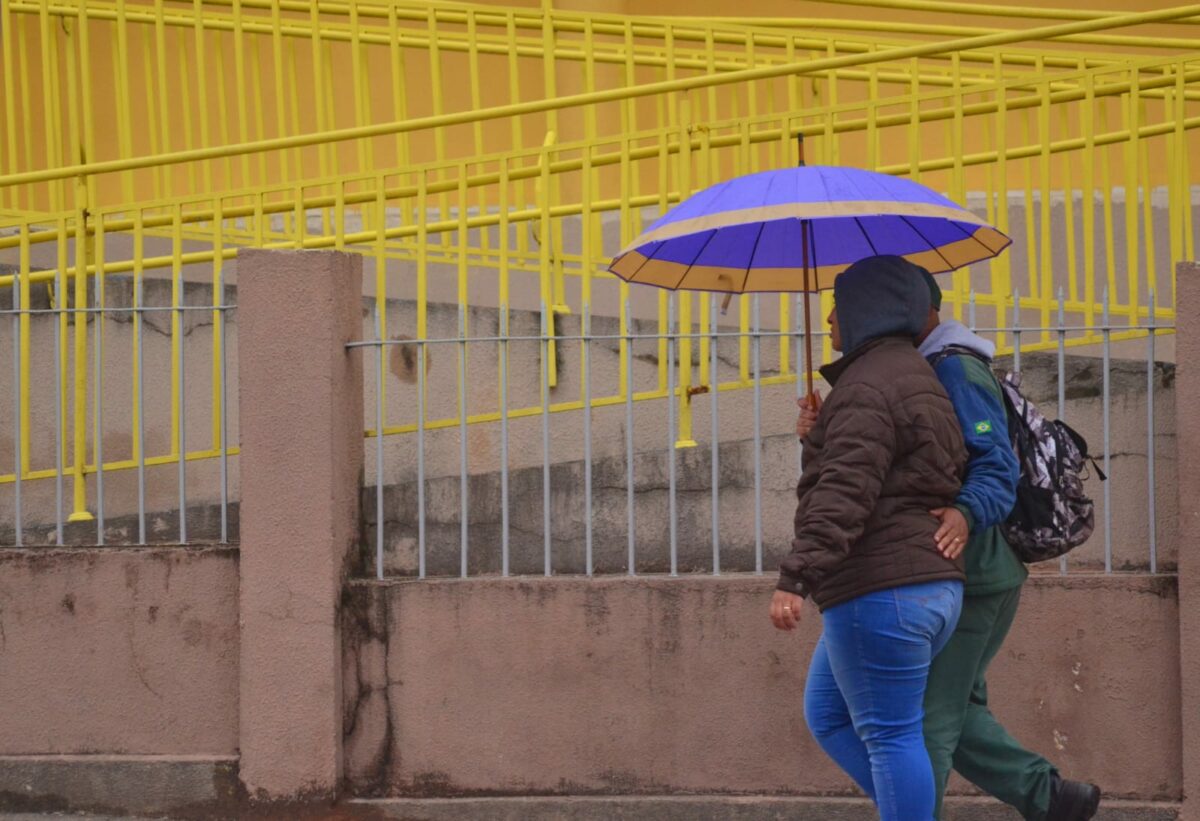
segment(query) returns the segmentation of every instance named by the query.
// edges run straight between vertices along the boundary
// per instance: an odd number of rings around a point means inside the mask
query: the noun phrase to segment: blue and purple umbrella
[[[937,274],[997,256],[1012,240],[958,204],[911,180],[858,169],[822,166],[801,166],[763,172],[726,181],[699,192],[665,214],[614,259],[609,270],[626,281],[665,288],[730,293],[775,292],[811,292],[831,288],[835,277],[856,261],[876,255],[898,255]]]

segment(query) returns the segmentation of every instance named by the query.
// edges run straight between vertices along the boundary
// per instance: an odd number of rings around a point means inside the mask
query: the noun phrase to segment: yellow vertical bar
[[[520,66],[517,51],[517,41],[515,15],[510,10],[506,15],[506,34],[508,49],[508,58],[507,65],[508,73],[509,103],[514,104],[520,102],[521,95],[520,86]],[[524,147],[523,136],[523,119],[519,117],[510,117],[511,149],[518,150]],[[525,206],[525,183],[519,180],[512,183],[513,206],[519,208]],[[528,250],[528,233],[518,229],[515,233],[518,254],[524,255]]]
[[[587,17],[584,24],[584,87],[586,93],[593,93],[596,89],[595,56],[594,31],[591,17]],[[584,119],[585,139],[588,146],[584,153],[586,161],[590,169],[590,152],[598,138],[597,125],[597,113],[595,105],[587,105],[584,111]]]
[[[72,425],[73,451],[71,470],[73,481],[73,506],[67,521],[89,521],[93,518],[87,510],[86,473],[87,443],[88,329],[88,284],[87,275],[89,238],[86,223],[87,184],[80,178],[76,183],[77,210],[75,214],[74,305],[74,326],[73,421]],[[65,308],[67,294],[61,296]]]
[[[469,301],[468,258],[467,251],[469,239],[468,226],[468,190],[467,185],[468,165],[464,162],[459,163],[456,170],[458,175],[457,196],[456,210],[457,214],[457,242],[458,246],[457,263],[457,297],[458,305],[465,309],[469,307]],[[549,214],[549,205],[544,210],[544,214]]]
[[[592,203],[594,187],[592,168],[592,156],[593,146],[589,143],[582,152],[581,197],[581,298],[582,316],[588,316],[590,333],[592,318],[591,311],[594,273],[593,246],[594,241]],[[584,385],[583,357],[580,361],[581,375],[581,393]]]
[[[116,9],[116,20],[113,33],[112,57],[116,67],[116,126],[120,158],[128,158],[133,156],[132,137],[130,131],[132,120],[130,108],[130,95],[128,58],[129,50],[125,4],[125,0],[117,0]],[[132,202],[134,198],[134,178],[132,170],[121,174],[122,191],[126,202]]]
[[[1141,149],[1139,153],[1140,175],[1144,192],[1142,207],[1142,216],[1145,252],[1146,280],[1138,290],[1139,298],[1151,290],[1157,293],[1157,270],[1152,196],[1153,190],[1149,153],[1149,139],[1140,140]],[[1148,120],[1145,101],[1141,105],[1139,124]],[[1135,318],[1140,316],[1140,309],[1134,313]],[[1175,276],[1172,269],[1171,275]]]
[[[825,117],[825,141],[828,146],[826,156],[830,165],[840,165],[840,139],[834,131],[836,116],[833,112],[839,104],[839,82],[836,70],[830,70],[827,74],[829,115]],[[827,48],[828,56],[832,58],[837,56],[836,43],[831,38]]]
[[[276,117],[275,132],[276,136],[285,136],[287,129],[285,76],[284,72],[281,11],[280,0],[271,0],[271,20],[272,62],[275,91],[275,113]],[[288,151],[279,151],[280,178],[285,181],[289,179]],[[293,99],[293,104],[299,103]]]
[[[171,310],[171,349],[172,353],[171,366],[171,442],[174,455],[179,459],[185,459],[186,455],[182,451],[180,416],[182,401],[178,367],[180,351],[183,344],[181,314],[180,310]],[[172,208],[172,309],[179,309],[184,303],[182,272],[182,223],[181,204],[175,203]]]
[[[1191,260],[1196,259],[1195,238],[1195,226],[1192,218],[1193,208],[1193,201],[1190,182],[1191,151],[1187,148],[1186,141],[1191,135],[1185,135],[1185,144],[1180,153],[1180,179],[1188,181],[1188,185],[1185,193],[1183,218],[1184,236],[1184,258]],[[1182,116],[1186,116],[1187,99],[1183,94],[1184,83],[1183,79],[1177,79],[1177,88],[1183,101],[1181,107],[1184,112]],[[1175,303],[1173,290],[1172,308]],[[1172,276],[1173,288],[1175,280]],[[1179,132],[1184,132],[1180,127]]]
[[[428,299],[428,222],[427,218],[428,204],[428,171],[422,168],[417,171],[417,269],[417,339],[428,339],[427,315]]]
[[[1059,158],[1064,196],[1064,209],[1068,286],[1067,290],[1069,299],[1073,302],[1077,302],[1079,298],[1075,208],[1074,199],[1073,177],[1071,167],[1074,153],[1065,151]],[[1066,138],[1070,133],[1069,109],[1066,104],[1059,104],[1061,137]]]
[[[265,139],[265,112],[266,108],[260,47],[261,35],[255,33],[249,38],[250,85],[254,103],[251,107],[254,115],[254,139],[260,141]],[[257,152],[257,166],[258,174],[257,185],[267,185],[271,178],[268,174],[267,165],[267,152]]]
[[[349,15],[351,64],[355,114],[355,126],[367,125],[366,104],[364,82],[368,79],[364,76],[360,26],[357,1],[348,3]],[[355,143],[358,161],[358,172],[363,173],[372,168],[373,164],[370,160],[369,153],[370,139],[357,139]]]
[[[195,146],[195,142],[193,130],[190,82],[193,73],[190,69],[187,50],[186,34],[182,27],[175,29],[177,54],[180,65],[180,84],[182,115],[183,145],[185,150],[190,150]],[[197,184],[196,163],[192,162],[187,164],[188,184],[187,193],[191,195],[197,193]]]
[[[332,129],[337,129],[337,101],[335,85],[332,80],[336,75],[333,59],[333,42],[325,41],[322,48],[323,71],[330,80],[325,98],[318,102],[326,107],[326,119]],[[331,174],[337,177],[340,173],[341,149],[342,143],[336,143],[330,146]]]
[[[377,174],[375,178],[375,294],[375,303],[379,324],[379,334],[382,339],[388,339],[387,318],[387,267],[386,244],[386,180],[384,174]],[[379,366],[381,370],[377,384],[381,393],[381,402],[386,418],[387,400],[387,387],[385,357],[380,357]],[[377,435],[382,435],[387,422],[385,417]]]
[[[1106,146],[1100,149],[1101,163],[1101,177],[1103,192],[1103,209],[1102,213],[1105,233],[1106,286],[1111,298],[1116,296],[1116,252],[1115,247],[1114,196],[1110,163],[1110,148]],[[1108,133],[1108,108],[1107,103],[1109,98],[1105,97],[1100,101],[1100,133]]]
[[[637,84],[634,48],[633,25],[631,20],[626,20],[624,27],[624,83],[626,87],[631,87]],[[637,129],[636,102],[633,98],[627,98],[622,109],[621,125],[623,134],[635,133]],[[632,236],[626,241],[632,241]]]
[[[814,325],[820,327],[825,324],[825,320],[834,309],[834,303],[832,290],[821,291],[820,300],[821,309],[819,317],[814,317]],[[828,334],[823,337],[822,352],[822,360],[813,364],[814,368],[819,367],[825,362],[831,361],[833,352],[831,338]]]
[[[478,110],[483,106],[480,89],[481,77],[477,15],[473,9],[466,10],[468,33],[468,68],[472,110]],[[474,156],[480,156],[487,153],[482,119],[476,120],[473,125]],[[478,241],[478,253],[485,259],[490,249],[490,232],[485,228],[481,228],[476,234]],[[488,213],[488,187],[479,185],[476,190],[478,214],[482,215]]]
[[[68,409],[68,398],[69,362],[71,351],[69,344],[69,318],[68,314],[69,298],[67,279],[69,264],[69,256],[68,251],[70,235],[66,217],[60,217],[56,222],[56,264],[52,307],[62,309],[58,315],[59,359],[57,366],[57,377],[59,384],[59,428],[56,432],[60,442],[67,442],[68,425],[71,419]],[[65,452],[63,470],[67,470]]]
[[[877,118],[879,94],[879,88],[877,64],[872,64],[869,68],[866,139],[867,143],[867,169],[872,170],[877,169],[880,163],[879,148],[879,135],[877,125]]]
[[[91,60],[91,51],[90,22],[85,2],[80,4],[77,11],[77,36],[79,48],[79,62],[81,69],[82,122],[83,134],[83,161],[87,162],[96,159]],[[94,204],[96,200],[96,179],[90,176],[86,180],[88,201]]]
[[[692,383],[692,363],[693,341],[690,335],[692,331],[692,299],[690,293],[681,291],[678,295],[678,333],[682,334],[677,348],[679,357],[677,386],[680,399],[677,404],[679,414],[676,447],[695,447],[692,430],[692,411],[690,397],[690,390]],[[678,134],[680,143],[677,158],[681,200],[689,196],[692,189],[691,110],[689,100],[683,99],[680,105]],[[674,363],[668,362],[668,367],[673,367]]]
[[[1125,146],[1124,158],[1125,164],[1125,228],[1128,304],[1128,315],[1131,323],[1136,323],[1140,296],[1140,247],[1138,203],[1140,193],[1139,189],[1138,160],[1140,148],[1140,77],[1137,67],[1130,67],[1129,72],[1130,93],[1126,96],[1125,122],[1128,136]]]
[[[997,203],[996,228],[1006,235],[1010,234],[1009,221],[1010,214],[1008,182],[1008,121],[1007,90],[1003,84],[1005,73],[1002,54],[997,53],[993,59],[997,108],[995,119],[995,141],[997,150],[996,175]],[[1011,251],[1002,254],[993,261],[994,280],[993,289],[997,296],[996,327],[1004,328],[1010,320],[1010,315],[1004,308],[1012,291]],[[996,337],[999,350],[1006,350],[1006,336],[1002,332]]]
[[[158,73],[154,67],[153,46],[153,31],[143,28],[141,42],[142,66],[143,73],[141,79],[143,86],[138,92],[144,95],[146,110],[145,120],[146,124],[145,132],[147,136],[151,154],[158,154],[162,149],[160,143],[160,128],[156,127],[160,122],[158,114],[158,102],[160,98],[155,89]],[[153,184],[154,199],[163,199],[166,183],[166,175],[169,170],[165,165],[149,169]]]
[[[15,77],[13,63],[14,51],[12,43],[13,19],[8,3],[1,3],[0,8],[0,60],[2,64],[3,74],[4,112],[7,123],[16,123],[16,104]],[[17,158],[17,128],[10,127],[5,129],[6,133],[7,162],[4,169],[8,173],[14,173],[21,170]],[[10,186],[8,190],[8,202],[14,210],[18,209],[19,195],[17,186]],[[30,89],[22,88],[22,95],[28,94]]]
[[[509,159],[503,155],[499,161],[499,180],[497,192],[498,208],[498,299],[502,311],[510,306],[510,269],[511,251],[509,214],[510,206]],[[501,327],[501,335],[508,335],[507,327]]]
[[[157,112],[159,119],[158,125],[162,151],[168,152],[172,151],[170,121],[170,99],[168,90],[167,57],[163,0],[155,0],[154,8],[155,14],[154,33],[155,43],[156,71],[158,103]],[[163,171],[165,193],[170,196],[173,191],[173,170],[168,168]],[[239,91],[244,87],[239,79]]]
[[[623,250],[634,238],[628,193],[631,189],[631,171],[629,131],[623,129],[619,141],[621,154],[619,167],[621,196],[619,208],[620,246]],[[629,290],[627,284],[623,279],[620,286],[620,309],[619,332],[622,337],[619,341],[619,391],[622,398],[626,398],[628,381],[627,354],[630,342],[625,337],[629,332],[632,319],[628,313]],[[627,108],[622,107],[623,120]]]
[[[406,90],[404,56],[400,45],[397,7],[393,4],[388,4],[389,50],[392,86],[393,114],[395,121],[407,120],[407,95]],[[407,148],[408,138],[407,134],[396,133],[396,167],[405,167],[410,163]]]
[[[334,218],[335,250],[345,250],[345,179],[335,179],[333,183],[335,190]]]
[[[311,3],[309,11],[309,18],[311,41],[311,58],[314,84],[313,97],[316,121],[318,131],[326,131],[329,127],[326,118],[325,102],[326,94],[325,84],[326,80],[323,57],[324,51],[321,35],[321,23],[318,3]],[[317,150],[319,176],[325,179],[329,173],[329,162],[328,153],[331,147],[324,143],[320,143]]]
[[[699,315],[700,350],[699,359],[699,385],[710,385],[710,389],[716,389],[710,383],[710,368],[711,340],[708,335],[712,328],[710,323],[711,313],[706,295],[700,294],[697,298],[697,311]],[[703,129],[701,133],[701,152],[698,166],[700,170],[697,188],[702,190],[710,185],[712,179],[710,129]]]
[[[232,142],[230,134],[229,115],[228,111],[225,66],[225,48],[223,32],[219,30],[214,30],[212,39],[216,42],[212,51],[214,60],[213,75],[217,90],[217,116],[219,127],[219,135],[222,145],[230,145]],[[232,160],[231,155],[226,155],[223,159],[224,177],[224,184],[226,188],[237,187],[237,182],[234,178]]]
[[[964,121],[961,64],[960,54],[956,52],[951,55],[952,86],[954,113],[952,121],[952,132],[951,147],[953,164],[952,183],[954,192],[953,196],[963,207],[967,207],[965,171],[963,162],[964,146]],[[970,269],[956,269],[952,278],[955,295],[954,315],[957,320],[963,320],[963,310],[968,300],[971,283]]]
[[[705,30],[705,42],[706,74],[711,76],[717,74],[716,63],[716,53],[714,32],[711,27]],[[709,86],[707,90],[707,121],[711,123],[719,120],[718,105],[718,96],[716,86]],[[789,62],[794,62],[794,41],[789,37],[789,46],[793,48],[789,53]],[[790,81],[794,82],[796,77],[789,77]],[[796,110],[797,106],[793,105],[791,110]],[[703,312],[706,317],[708,312]]]
[[[66,28],[65,20],[60,19],[60,23],[66,30],[64,48],[66,53],[67,107],[67,136],[68,140],[67,159],[72,164],[86,162],[82,147],[79,118],[79,88],[80,74],[77,58],[77,34]],[[70,207],[77,211],[80,207],[80,199],[77,191],[73,189]],[[72,187],[77,187],[76,180],[71,180]]]
[[[465,13],[467,18],[468,76],[471,105],[473,110],[478,110],[482,107],[480,89],[480,71],[476,12],[472,9],[467,9]],[[485,149],[482,120],[477,120],[473,123],[474,153],[477,156],[485,153]]]
[[[1028,240],[1027,261],[1029,284],[1027,294],[1036,306],[1038,296],[1041,292],[1039,269],[1040,260],[1037,245],[1033,238],[1038,235],[1035,227],[1033,187],[1034,168],[1030,159],[1025,158],[1022,169],[1024,180],[1023,186],[1025,227]],[[1029,145],[1032,139],[1031,112],[1027,108],[1021,118],[1022,126],[1022,141],[1024,145]]]
[[[910,103],[908,140],[909,156],[909,177],[915,181],[920,181],[921,136],[920,117],[920,81],[919,62],[917,58],[912,58],[910,66]]]
[[[551,264],[550,233],[552,228],[550,212],[551,182],[549,170],[550,160],[549,150],[554,138],[553,132],[547,134],[541,150],[539,162],[539,177],[536,189],[539,211],[538,225],[539,265],[539,292],[542,311],[545,317],[545,326],[550,337],[547,348],[549,387],[557,387],[556,347],[553,338],[555,334],[555,321],[553,301],[553,286],[551,274]]]
[[[22,122],[32,123],[32,100],[33,94],[26,91],[33,87],[30,77],[28,53],[28,43],[32,39],[26,31],[24,36],[18,36],[18,62],[19,68],[18,87],[22,89],[21,100]],[[33,148],[32,128],[21,129],[23,136],[23,154],[25,167],[33,167],[35,163]],[[34,185],[30,184],[25,186],[27,205],[30,209],[38,207]]]
[[[94,315],[93,322],[98,323],[100,328],[99,347],[93,352],[93,356],[99,358],[103,363],[104,339],[104,310],[106,303],[106,241],[103,215],[97,215],[95,219],[95,234],[93,259],[95,267],[95,303],[101,312]],[[104,398],[98,386],[93,386],[94,395],[93,404],[93,463],[98,471],[102,466],[101,462],[103,454],[99,444],[102,434],[101,423],[103,416],[101,412]]]
[[[665,290],[657,289],[657,326],[659,336],[657,340],[657,371],[658,381],[657,390],[665,393],[668,377],[668,344],[664,335],[668,326],[669,295]],[[668,211],[670,187],[669,182],[670,172],[668,136],[664,132],[658,146],[659,150],[657,166],[658,170],[659,214]],[[639,233],[645,228],[641,224],[640,213],[635,212],[638,222]],[[661,126],[665,118],[660,111],[657,122]]]
[[[557,75],[554,20],[550,7],[550,0],[542,0],[542,43],[543,51],[541,59],[543,70],[544,99],[554,99],[558,96],[557,91]],[[557,111],[552,109],[546,113],[546,130],[558,132],[558,122]]]
[[[1041,341],[1046,344],[1051,338],[1049,329],[1054,298],[1054,285],[1052,225],[1052,189],[1050,144],[1052,136],[1050,111],[1051,105],[1049,80],[1041,84],[1041,102],[1038,109],[1038,131],[1040,148],[1039,163],[1039,176],[1041,185],[1040,222],[1040,246],[1041,258],[1040,267],[1040,323],[1042,328]],[[1043,58],[1039,56],[1037,60],[1038,76],[1043,76]]]
[[[1177,264],[1182,260],[1181,206],[1180,195],[1188,182],[1179,176],[1179,153],[1186,149],[1182,137],[1184,96],[1180,91],[1179,83],[1182,81],[1183,63],[1181,60],[1174,68],[1176,84],[1164,94],[1165,106],[1164,117],[1174,126],[1168,141],[1167,178],[1168,202],[1168,221],[1170,256],[1170,273],[1173,281]],[[1174,293],[1170,304],[1174,306]],[[1163,304],[1160,298],[1157,303]]]
[[[63,163],[62,138],[60,118],[61,99],[58,81],[56,37],[52,33],[48,10],[48,0],[41,0],[39,12],[42,70],[44,121],[47,139],[47,154],[52,167],[61,167]],[[58,211],[62,208],[61,183],[53,182],[48,185],[51,211]]]
[[[738,354],[739,381],[746,385],[750,380],[750,342],[748,334],[750,329],[750,297],[741,293],[738,298],[739,347]],[[743,119],[740,124],[739,132],[740,140],[735,156],[735,175],[740,176],[748,173],[750,164],[750,130],[748,120]]]
[[[138,432],[142,423],[140,416],[138,397],[141,377],[140,370],[139,345],[144,323],[135,321],[133,325],[133,336],[131,350],[132,365],[131,370],[132,376],[131,417],[131,459],[136,462],[143,456]],[[135,309],[143,307],[142,291],[144,250],[144,224],[142,207],[134,206],[133,265],[133,305]]]
[[[21,473],[28,473],[30,468],[31,436],[31,318],[28,312],[30,305],[30,286],[31,264],[29,223],[21,223],[19,242],[20,306],[27,310],[19,316],[19,332],[21,340],[21,357],[19,365],[21,373],[20,414],[21,420],[21,464],[19,469]]]
[[[234,39],[235,85],[237,100],[238,126],[238,139],[241,144],[249,141],[249,120],[247,110],[248,97],[245,73],[245,59],[244,34],[242,14],[242,0],[232,0],[233,28]],[[250,186],[250,176],[249,155],[242,153],[241,158],[242,186]],[[161,4],[162,0],[155,0]]]
[[[222,271],[224,263],[223,254],[223,199],[219,196],[215,196],[212,204],[213,220],[212,302],[214,309],[212,316],[213,322],[211,367],[212,383],[212,450],[219,450],[221,443],[222,408],[220,397],[221,364],[223,352],[222,348],[224,312],[216,309],[224,304],[223,282]]]
[[[288,94],[290,101],[291,133],[296,134],[301,133],[300,109],[301,103],[299,88],[295,38],[290,38],[286,41],[287,59]],[[292,165],[296,170],[296,176],[300,177],[305,166],[303,149],[297,148],[292,151]],[[301,214],[305,213],[302,207]]]
[[[427,25],[429,41],[428,57],[430,68],[431,99],[434,117],[440,115],[445,111],[443,74],[436,8],[432,6],[427,11]],[[441,168],[446,158],[446,131],[444,127],[436,127],[434,131],[435,160]],[[438,196],[439,219],[446,219],[448,215],[449,201],[447,194],[443,193]],[[439,238],[444,248],[448,248],[451,238],[449,232],[441,232]]]
[[[1085,97],[1081,111],[1081,131],[1084,139],[1082,189],[1084,260],[1084,321],[1087,328],[1095,325],[1095,306],[1096,302],[1095,283],[1096,274],[1095,265],[1096,238],[1095,227],[1095,105],[1095,72],[1090,72],[1084,77]]]
[[[1194,258],[1191,217],[1191,187],[1188,169],[1188,137],[1183,126],[1187,115],[1187,104],[1185,75],[1188,64],[1182,59],[1176,69],[1176,77],[1175,94],[1176,104],[1174,128],[1176,140],[1175,172],[1172,176],[1177,181],[1178,195],[1178,213],[1175,223],[1181,235],[1181,245],[1178,260]],[[1174,275],[1175,267],[1173,263],[1171,276],[1172,288],[1171,309],[1176,306],[1176,279]]]

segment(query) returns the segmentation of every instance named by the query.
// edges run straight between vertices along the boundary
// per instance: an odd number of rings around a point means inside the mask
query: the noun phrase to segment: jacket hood
[[[996,345],[971,331],[959,321],[951,319],[942,321],[919,346],[919,351],[925,358],[930,358],[950,346],[967,348],[989,359],[994,359]]]
[[[921,274],[922,269],[899,256],[875,256],[856,262],[837,277],[834,283],[835,304],[839,323],[843,350],[847,354],[875,340],[888,336],[917,337],[925,327],[931,307],[930,292]]]

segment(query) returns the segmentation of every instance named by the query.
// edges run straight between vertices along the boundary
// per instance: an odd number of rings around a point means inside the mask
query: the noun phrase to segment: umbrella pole
[[[806,360],[804,364],[807,389],[806,399],[813,405],[815,398],[812,373],[813,369],[812,333],[811,328],[811,300],[812,288],[810,280],[809,247],[809,239],[810,221],[803,219],[801,223],[802,245],[802,258],[804,271],[803,298]]]

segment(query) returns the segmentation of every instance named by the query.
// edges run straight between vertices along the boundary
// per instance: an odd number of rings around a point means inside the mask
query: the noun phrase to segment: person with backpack
[[[930,295],[924,284],[891,258],[881,257],[855,263],[836,279],[834,292],[835,307],[829,318],[833,345],[845,355],[821,370],[833,388],[804,444],[804,466],[798,486],[792,550],[782,561],[769,615],[778,630],[795,631],[806,598],[811,598],[823,614],[821,637],[810,661],[803,710],[810,730],[824,751],[875,801],[882,821],[933,821],[935,787],[921,727],[928,665],[953,632],[962,598],[962,559],[945,555],[932,546],[939,523],[925,511],[954,504],[968,458],[949,397],[914,344],[928,317]]]
[[[963,486],[954,504],[931,511],[940,522],[935,536],[937,549],[949,557],[965,553],[966,577],[962,615],[953,636],[932,664],[925,699],[924,732],[935,777],[936,817],[940,819],[943,795],[952,767],[988,794],[1012,806],[1030,821],[1086,821],[1096,814],[1101,793],[1095,785],[1065,780],[1047,759],[1028,750],[1010,736],[988,709],[986,670],[1001,647],[1014,620],[1027,570],[1006,539],[1004,525],[1016,501],[1022,471],[1010,437],[1008,404],[1002,387],[990,369],[995,347],[957,321],[940,319],[942,293],[934,277],[924,269],[906,262],[914,279],[922,279],[930,292],[931,308],[925,328],[918,339],[920,353],[926,357],[951,398],[970,456]],[[816,419],[813,409],[802,405],[796,432],[805,433]],[[1057,550],[1069,549],[1076,533],[1064,534]],[[1027,548],[1030,560],[1049,558],[1059,553],[1037,554],[1037,548]],[[1044,525],[1046,517],[1039,512],[1022,520],[1027,531],[1031,517]],[[1052,541],[1043,538],[1040,550]]]

